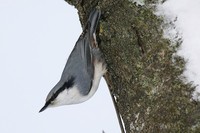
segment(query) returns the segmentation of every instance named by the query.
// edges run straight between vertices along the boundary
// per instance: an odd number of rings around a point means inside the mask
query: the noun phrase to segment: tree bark
[[[73,5],[77,8],[82,27],[86,24],[88,16],[91,10],[96,7],[101,9],[102,13],[98,34],[99,46],[105,58],[108,67],[108,71],[106,75],[106,81],[112,94],[115,98],[116,107],[123,120],[125,125],[126,133],[156,133],[160,132],[165,133],[174,132],[197,132],[199,129],[200,117],[198,109],[199,107],[199,101],[192,102],[192,93],[195,87],[194,87],[189,83],[183,82],[184,78],[182,74],[184,70],[185,61],[180,57],[174,54],[181,43],[181,40],[177,41],[174,43],[167,39],[163,38],[163,29],[160,27],[164,25],[162,18],[157,16],[153,13],[154,9],[153,5],[157,4],[158,0],[150,0],[142,6],[132,2],[135,0],[66,0],[69,4]]]

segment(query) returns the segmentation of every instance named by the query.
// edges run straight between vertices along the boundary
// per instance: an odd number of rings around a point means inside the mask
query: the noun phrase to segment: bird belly
[[[98,88],[100,81],[101,78],[106,72],[107,71],[106,66],[104,63],[97,61],[95,61],[94,66],[95,64],[94,71],[94,76],[92,86],[90,91],[88,95],[85,97],[87,97],[86,101],[87,100],[92,97]]]

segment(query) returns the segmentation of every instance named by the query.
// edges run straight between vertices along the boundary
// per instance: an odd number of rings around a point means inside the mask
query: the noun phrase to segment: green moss
[[[140,114],[137,123],[133,123],[134,127],[143,127],[139,130],[144,133],[167,132],[192,132],[192,125],[190,119],[192,116],[192,112],[198,108],[191,102],[192,93],[194,89],[191,84],[183,82],[180,78],[184,70],[185,62],[181,57],[173,56],[182,41],[172,45],[170,40],[163,38],[163,30],[160,28],[163,23],[163,19],[158,17],[153,14],[151,9],[144,8],[135,6],[128,2],[123,2],[122,6],[119,6],[107,19],[107,21],[101,23],[101,25],[104,29],[100,36],[102,41],[102,45],[101,47],[108,63],[111,79],[114,74],[117,78],[113,84],[114,90],[114,94],[119,96],[119,108],[123,108],[121,112],[126,124],[127,122],[126,129],[130,132],[137,132],[138,128],[130,128],[130,124],[136,120],[135,114]],[[138,35],[136,35],[135,29],[137,29],[141,38],[143,47],[145,48],[145,52],[143,55],[138,44]]]

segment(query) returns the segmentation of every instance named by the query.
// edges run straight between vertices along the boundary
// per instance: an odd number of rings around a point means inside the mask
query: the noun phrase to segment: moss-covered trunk
[[[198,132],[198,124],[200,120],[198,108],[198,102],[194,103],[191,99],[194,88],[188,83],[184,83],[182,75],[185,63],[183,59],[174,55],[180,42],[172,44],[171,41],[163,38],[163,30],[160,28],[163,23],[162,19],[153,14],[153,7],[150,8],[150,4],[156,4],[157,0],[148,1],[145,6],[138,6],[129,0],[65,0],[70,4],[75,6],[78,10],[78,11],[83,28],[90,12],[95,6],[102,10],[102,18],[100,24],[100,28],[98,37],[100,41],[100,48],[105,57],[108,67],[108,71],[106,78],[107,83],[111,92],[116,98],[116,105],[119,112],[122,117],[125,124],[126,133],[140,132],[145,133],[170,133],[168,132],[178,133]]]

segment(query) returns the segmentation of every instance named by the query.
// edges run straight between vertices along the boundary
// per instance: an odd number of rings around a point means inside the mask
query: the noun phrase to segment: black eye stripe
[[[55,101],[55,99],[60,93],[66,89],[67,89],[73,86],[74,84],[75,77],[70,77],[70,79],[66,82],[63,84],[63,86],[58,89],[46,103],[48,106],[54,99]]]
[[[73,86],[74,84],[74,82],[75,78],[73,77],[71,77],[68,81],[64,83],[64,85],[59,89],[63,89],[63,91],[66,87],[67,89]]]

